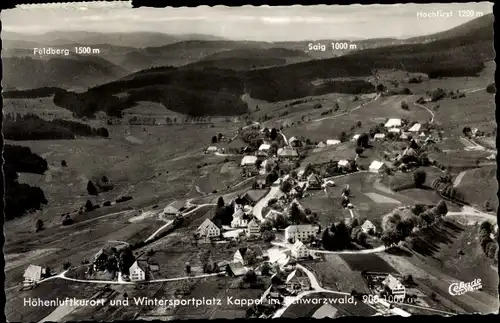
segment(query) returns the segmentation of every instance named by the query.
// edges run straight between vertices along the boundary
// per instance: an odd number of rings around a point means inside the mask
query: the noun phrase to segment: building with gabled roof
[[[369,167],[369,171],[374,173],[378,173],[384,171],[388,166],[384,163],[380,161],[376,161],[376,160],[372,162]]]
[[[149,270],[149,264],[144,260],[136,260],[129,269],[129,276],[131,281],[143,281],[147,279]]]
[[[285,240],[286,242],[295,243],[296,240],[307,241],[312,237],[315,237],[317,233],[317,228],[314,226],[310,224],[302,224],[300,225],[292,225],[288,226],[285,230]]]
[[[361,227],[362,231],[367,234],[373,232],[373,233],[376,232],[376,228],[374,224],[371,221],[367,220],[361,225]]]
[[[300,240],[296,240],[294,244],[291,249],[291,255],[295,258],[297,259],[309,257],[310,253],[308,249]]]
[[[186,207],[185,202],[179,201],[175,201],[171,203],[164,208],[163,213],[165,215],[177,215],[179,214],[186,209]]]
[[[286,289],[291,292],[297,292],[305,290],[309,290],[311,287],[308,277],[303,275],[296,269],[295,269],[288,275],[286,280],[285,283]]]
[[[402,120],[398,118],[390,118],[386,123],[384,126],[387,128],[400,127],[402,126]]]
[[[218,151],[218,148],[215,146],[210,146],[206,149],[205,153],[214,153]]]
[[[412,132],[419,132],[421,128],[421,124],[420,123],[416,123],[407,131]]]
[[[386,135],[383,133],[377,133],[374,135],[374,139],[377,140],[381,140],[385,139]]]
[[[34,265],[30,264],[23,274],[24,280],[23,282],[25,286],[33,285],[38,283],[39,282],[45,277],[47,273],[46,268],[36,265]]]
[[[226,271],[228,275],[233,277],[237,277],[245,275],[247,271],[243,264],[240,262],[234,262],[227,265],[226,266]]]
[[[322,182],[320,178],[317,174],[313,173],[311,173],[308,177],[307,181],[308,187],[308,189],[321,189],[321,186]]]
[[[221,231],[220,230],[211,220],[207,218],[204,221],[198,228],[196,231],[196,234],[201,237],[207,238],[216,237],[220,236]]]
[[[257,156],[247,155],[248,156],[244,156],[241,161],[241,165],[242,167],[251,166],[255,166],[255,163],[258,158]]]
[[[399,301],[403,301],[404,300],[406,296],[406,292],[405,288],[399,280],[390,274],[386,277],[386,279],[381,283],[384,285],[388,287],[391,291],[392,295],[393,295],[395,300]]]
[[[260,151],[268,151],[271,147],[271,145],[269,144],[264,143],[260,145],[258,149]]]
[[[247,227],[248,224],[251,219],[251,216],[245,213],[242,209],[237,209],[233,214],[233,219],[231,223],[231,227],[236,228],[240,228]]]
[[[296,149],[292,147],[285,147],[278,149],[277,153],[279,157],[286,158],[298,158],[299,156],[299,155]]]
[[[389,134],[390,133],[394,133],[399,134],[401,132],[400,129],[401,128],[392,128],[388,129]]]
[[[264,253],[260,247],[256,246],[252,247],[244,247],[237,249],[233,257],[233,262],[239,262],[243,264],[244,265],[249,265],[248,259],[247,257],[247,253],[252,253],[255,257],[255,261],[261,261],[264,257]]]
[[[352,141],[357,141],[359,139],[360,135],[361,134],[356,134],[352,137]]]
[[[349,165],[349,161],[344,159],[343,160],[339,160],[337,164],[340,167],[347,167],[345,166]]]
[[[261,232],[260,233],[260,228],[261,226],[260,221],[255,218],[254,218],[248,223],[247,227],[246,234],[248,237],[255,236],[260,236]]]
[[[336,139],[329,139],[326,141],[326,145],[328,146],[337,145],[341,143],[341,141]]]
[[[322,141],[320,142],[316,145],[316,148],[323,148],[327,146],[327,144],[326,144]]]

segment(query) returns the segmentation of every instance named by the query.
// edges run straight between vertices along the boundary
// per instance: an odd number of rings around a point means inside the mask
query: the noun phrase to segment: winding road
[[[422,108],[428,111],[431,115],[431,119],[429,123],[433,123],[434,122],[435,114],[434,115],[433,111],[426,107],[422,105],[415,102],[413,104],[418,107]]]
[[[279,186],[271,186],[270,190],[266,196],[259,200],[253,208],[252,211],[253,215],[257,217],[260,221],[264,220],[262,213],[262,209],[267,206],[267,205],[269,201],[270,200],[274,198],[278,198],[284,193],[280,190]]]
[[[325,120],[334,119],[338,117],[346,115],[363,107],[375,101],[382,96],[381,95],[379,92],[374,98],[369,101],[365,103],[363,103],[352,109],[346,112],[332,116],[326,117],[321,118],[312,120],[310,121],[317,122],[323,121]]]

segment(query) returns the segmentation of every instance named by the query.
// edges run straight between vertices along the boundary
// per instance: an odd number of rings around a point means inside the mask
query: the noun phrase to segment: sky
[[[280,41],[297,41],[302,40],[380,38],[390,37],[403,38],[429,34],[446,30],[469,21],[473,17],[460,17],[458,10],[467,10],[471,14],[481,13],[487,14],[492,12],[493,2],[442,4],[352,5],[330,5],[275,7],[265,6],[257,7],[251,6],[233,7],[217,6],[213,7],[203,6],[191,8],[131,8],[127,2],[102,2],[93,4],[85,3],[67,3],[63,8],[60,4],[26,5],[18,8],[1,11],[2,28],[7,31],[23,33],[41,33],[53,31],[124,32],[145,31],[160,32],[170,34],[207,34],[235,40]],[[418,18],[418,12],[436,12],[439,16],[432,18]],[[443,12],[452,14],[448,17],[444,16]]]

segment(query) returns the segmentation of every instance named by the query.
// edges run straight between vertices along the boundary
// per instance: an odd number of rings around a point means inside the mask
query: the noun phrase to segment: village
[[[247,136],[248,145],[239,149],[236,154],[228,154],[224,148],[218,148],[216,144],[227,142],[223,134],[214,137],[205,154],[217,154],[221,156],[241,156],[240,168],[242,176],[253,180],[252,190],[226,203],[221,196],[217,202],[215,216],[204,220],[192,235],[193,246],[220,246],[229,244],[237,248],[231,259],[216,261],[202,260],[202,268],[194,268],[189,262],[185,262],[185,277],[227,276],[241,278],[240,287],[262,284],[262,277],[269,277],[265,281],[270,284],[262,296],[262,303],[251,309],[252,317],[269,317],[289,299],[313,289],[312,273],[300,264],[322,261],[324,255],[330,253],[362,254],[387,250],[403,241],[405,237],[395,238],[382,228],[380,219],[372,220],[356,216],[355,197],[352,202],[350,184],[343,185],[338,198],[346,216],[338,222],[321,223],[315,210],[303,207],[300,199],[317,194],[329,195],[329,189],[337,186],[335,179],[358,173],[373,174],[376,178],[396,172],[407,172],[421,165],[432,165],[432,161],[421,157],[429,145],[440,140],[442,133],[432,127],[395,118],[391,118],[368,133],[354,134],[350,142],[355,146],[353,159],[328,160],[324,163],[302,165],[307,153],[340,145],[348,139],[327,139],[316,144],[293,137],[288,140],[281,130],[261,128],[257,122],[240,129],[236,137]],[[100,249],[92,261],[82,260],[85,279],[80,275],[79,281],[137,284],[161,282],[176,279],[161,276],[161,267],[169,264],[152,261],[148,252],[134,253],[129,243],[123,242],[117,247]],[[363,276],[371,294],[351,291],[350,295],[373,306],[384,313],[397,312],[405,317],[411,315],[395,306],[402,303],[427,305],[415,296],[424,294],[411,286],[411,275],[397,277],[390,273],[364,271]],[[174,222],[181,222],[197,207],[189,202],[175,201],[153,215],[169,220],[166,227],[172,228]],[[384,160],[365,161],[361,156],[369,149],[384,143],[403,142],[402,150],[387,153]],[[24,288],[32,288],[51,276],[50,269],[31,264],[25,271]],[[321,307],[313,317],[334,317],[335,311]],[[443,200],[436,215],[428,224],[438,220],[448,212]],[[73,267],[69,263],[64,265],[65,271],[57,277],[77,280],[68,276]],[[413,204],[396,208],[401,212],[412,210]],[[417,226],[410,225],[409,232],[418,230]]]

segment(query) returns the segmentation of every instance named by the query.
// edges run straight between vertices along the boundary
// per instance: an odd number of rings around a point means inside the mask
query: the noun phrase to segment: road
[[[387,249],[386,248],[385,246],[381,246],[376,248],[371,249],[357,250],[348,250],[336,251],[320,250],[316,250],[310,249],[308,250],[312,253],[329,254],[370,254],[383,252]],[[272,241],[271,244],[275,246],[287,249],[289,249],[293,246],[290,244],[282,242]]]
[[[455,187],[459,186],[463,178],[466,173],[467,172],[463,171],[462,172],[458,174],[454,181],[453,186],[454,187]]]
[[[352,109],[348,111],[337,115],[326,117],[321,118],[312,120],[310,121],[317,122],[325,120],[334,119],[338,117],[346,115],[363,107],[375,101],[379,98],[380,98],[381,94],[379,93],[371,100],[363,104],[363,103]]]
[[[284,133],[280,131],[279,134],[282,136],[284,140],[286,145],[288,146],[288,141]]]
[[[271,186],[270,190],[267,195],[257,202],[252,211],[253,215],[257,217],[260,221],[263,221],[262,209],[267,206],[268,202],[273,198],[278,198],[280,197],[282,193],[279,187],[280,186]]]
[[[431,115],[431,119],[429,123],[433,123],[434,121],[435,116],[433,112],[433,111],[426,107],[422,105],[417,103],[412,103],[416,106],[424,109],[428,111]]]
[[[497,218],[496,214],[485,213],[474,208],[469,206],[464,206],[461,212],[448,212],[445,217],[451,217],[466,221],[470,224],[474,224],[480,221],[489,221],[493,223],[493,224],[497,224]]]
[[[175,221],[171,220],[157,230],[143,242],[149,242],[155,238],[159,233],[171,225]],[[183,217],[187,216],[192,213],[203,207],[210,206],[216,206],[216,204],[200,204],[193,209],[181,215]]]

